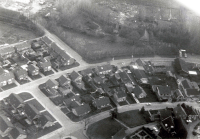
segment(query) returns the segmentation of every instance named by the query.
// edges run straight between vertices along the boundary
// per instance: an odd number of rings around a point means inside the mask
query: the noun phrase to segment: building
[[[9,136],[7,136],[11,139],[23,139],[27,138],[27,135],[25,131],[20,128],[16,127],[14,128],[9,132]]]
[[[0,135],[3,137],[7,136],[12,129],[14,128],[13,124],[9,121],[7,117],[0,115]]]
[[[177,105],[177,107],[173,108],[173,112],[176,118],[183,118],[181,119],[186,120],[187,119],[187,115],[185,111],[181,105]]]
[[[46,60],[42,60],[44,61],[39,61],[37,64],[37,65],[42,72],[47,72],[52,70],[52,66],[50,61]]]
[[[115,90],[114,97],[114,98],[117,102],[121,102],[126,101],[127,96],[125,92],[120,90],[116,91],[118,90]]]
[[[28,76],[28,72],[22,68],[20,67],[19,67],[15,69],[14,72],[15,78],[19,80],[27,80]]]
[[[191,121],[192,122],[196,120],[197,120],[198,116],[198,115],[194,109],[193,110],[192,106],[189,106],[183,103],[182,105],[181,103],[181,106],[184,110],[187,115],[187,116],[186,120],[187,118],[186,122],[190,122]]]
[[[22,54],[30,50],[31,48],[32,50],[31,46],[32,45],[26,42],[24,42],[19,44],[18,44],[14,46],[15,49],[17,53]]]
[[[50,127],[54,125],[54,120],[50,117],[47,115],[42,115],[44,114],[40,115],[38,119],[36,120],[36,124],[37,126],[42,128],[43,129],[47,127]]]
[[[176,71],[180,74],[184,76],[188,76],[189,72],[187,64],[184,60],[180,58],[176,58],[174,61],[174,66]]]
[[[25,103],[24,108],[23,106],[24,112],[24,113],[30,122],[33,122],[31,121],[35,120],[39,118],[41,114],[40,113],[36,108],[34,108],[36,107],[31,104]]]
[[[132,83],[131,79],[127,73],[128,72],[123,71],[118,73],[122,82],[125,84],[130,83]]]
[[[82,116],[88,114],[91,110],[91,109],[89,105],[90,104],[86,104],[79,106],[75,108],[72,108],[72,112],[77,116]]]
[[[63,75],[61,75],[58,79],[59,85],[62,86],[67,86],[71,84],[71,79],[70,79]]]
[[[133,75],[136,79],[138,83],[143,84],[149,84],[149,82],[146,74],[144,70],[136,69],[131,69],[131,71]]]
[[[134,95],[138,98],[145,98],[147,95],[143,88],[138,85],[136,85],[133,89],[133,91]]]
[[[46,88],[57,89],[58,89],[58,82],[54,80],[49,79],[49,81],[48,79],[45,83]]]
[[[93,100],[93,104],[95,108],[96,106],[97,109],[101,109],[107,107],[111,105],[110,99],[107,97],[103,97]]]
[[[28,75],[33,76],[35,76],[39,74],[39,68],[36,66],[32,64],[29,64],[27,70],[28,68]]]
[[[104,75],[109,73],[112,72],[113,68],[112,65],[108,64],[100,66],[98,66],[96,68],[96,73],[99,75]]]
[[[154,85],[152,87],[153,92],[155,92],[157,97],[159,101],[172,101],[172,95],[171,88],[168,86]]]
[[[4,59],[11,58],[12,56],[15,52],[15,50],[13,46],[2,46],[4,47],[0,47],[0,57]]]
[[[173,96],[172,97],[174,101],[181,101],[185,100],[185,99],[182,93],[179,89],[177,89],[173,92]]]
[[[82,74],[81,76],[78,72],[74,71],[68,76],[70,77],[71,81],[75,82],[79,82],[82,81]]]
[[[14,74],[12,72],[6,71],[3,70],[0,74],[0,87],[1,87],[14,83],[15,79]]]
[[[172,133],[170,132],[174,131],[175,126],[174,121],[172,117],[173,116],[170,116],[162,120],[161,121],[161,125],[165,131],[167,131],[168,133]]]
[[[45,36],[40,39],[48,46],[51,46],[49,45],[53,42],[46,36]]]
[[[85,69],[81,71],[80,72],[82,76],[90,76],[91,77],[93,73],[93,70],[90,68],[86,68],[88,69]]]
[[[15,109],[22,108],[24,106],[24,102],[22,98],[17,94],[13,93],[11,93],[6,99],[7,102]]]

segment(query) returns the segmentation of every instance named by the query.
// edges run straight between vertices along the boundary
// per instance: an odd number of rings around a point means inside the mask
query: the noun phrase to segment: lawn
[[[13,83],[2,87],[3,90],[7,90],[13,88],[17,86],[15,83]]]
[[[102,120],[95,123],[91,125],[90,124],[86,132],[87,136],[92,139],[109,139],[120,130],[124,127],[116,121],[111,119],[112,118],[109,118]]]
[[[30,81],[29,79],[25,80],[20,80],[16,79],[17,82],[21,85],[31,82]]]
[[[24,92],[20,93],[19,95],[24,101],[30,99],[34,97],[29,93],[25,92]]]
[[[142,114],[140,114],[139,110],[134,110],[132,111],[125,112],[123,113],[119,113],[117,117],[117,119],[118,119],[124,123],[128,126],[132,128],[133,127],[134,127],[145,124],[147,123],[145,119],[144,119]]]
[[[43,77],[39,74],[34,76],[29,75],[29,76],[32,80],[36,80],[40,78],[41,78]]]

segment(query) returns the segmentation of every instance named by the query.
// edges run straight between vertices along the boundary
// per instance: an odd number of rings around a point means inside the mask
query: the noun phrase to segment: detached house
[[[12,123],[7,119],[7,117],[0,115],[0,135],[3,137],[7,136],[9,133],[14,127]]]
[[[194,109],[193,110],[192,106],[189,106],[183,103],[182,105],[181,103],[181,106],[184,110],[187,115],[187,120],[185,121],[190,120],[192,121],[192,122],[196,120],[197,120],[198,116],[198,115]],[[188,122],[189,122],[190,121],[188,121]]]
[[[111,105],[110,103],[111,103],[109,98],[107,97],[103,97],[93,100],[93,103],[94,107],[98,108],[96,109],[101,109],[107,107]]]
[[[14,78],[15,80],[14,74],[11,72],[2,70],[4,71],[0,72],[0,87],[7,86],[5,85],[10,84],[14,83]]]
[[[24,106],[24,102],[22,98],[17,94],[13,93],[11,93],[6,99],[7,102],[15,109],[22,108]]]
[[[104,77],[104,75],[109,73],[112,72],[113,68],[112,65],[108,64],[100,66],[97,66],[96,71],[97,74],[99,75],[103,75]]]
[[[13,46],[2,46],[4,47],[0,47],[0,57],[4,59],[11,58],[12,56],[15,52],[15,50]]]
[[[89,105],[90,104],[86,104],[79,106],[75,108],[72,108],[72,112],[77,116],[82,116],[88,114],[91,110],[91,109]]]
[[[172,97],[171,88],[168,86],[154,85],[153,84],[152,89],[156,94],[159,101],[172,101]]]
[[[133,75],[136,79],[138,83],[143,84],[149,84],[149,83],[146,73],[145,74],[144,70],[136,69],[131,69],[131,71]]]
[[[173,92],[173,96],[172,97],[174,101],[181,101],[185,100],[184,96],[180,90],[178,89],[177,89]]]
[[[12,139],[23,139],[27,138],[27,135],[25,131],[20,128],[16,127],[12,129],[9,133],[9,138]]]
[[[61,75],[58,79],[59,85],[65,87],[63,86],[67,86],[70,85],[71,81],[72,80],[63,75]]]
[[[22,54],[30,50],[31,48],[32,50],[31,46],[32,45],[26,42],[24,42],[19,44],[18,44],[14,46],[17,53]]]
[[[27,67],[28,71],[28,74],[31,76],[35,76],[39,74],[39,68],[36,66],[32,64],[28,65],[28,69]]]
[[[116,90],[115,89],[114,98],[117,102],[121,102],[126,101],[127,96],[125,92],[120,90]]]
[[[82,76],[90,76],[91,77],[93,73],[93,70],[90,68],[86,68],[88,69],[85,69],[81,71],[80,72]]]
[[[38,119],[36,120],[36,124],[37,126],[42,128],[43,129],[47,127],[50,127],[54,125],[54,122],[52,118],[47,115],[40,115]]]
[[[174,66],[177,72],[182,75],[185,76],[187,76],[189,73],[188,67],[186,62],[182,59],[180,58],[176,58],[174,61]]]
[[[185,120],[187,119],[187,115],[185,111],[181,105],[179,104],[180,105],[176,105],[178,106],[174,108],[173,111],[176,118],[183,118],[181,119]]]
[[[46,36],[45,36],[41,38],[44,43],[48,46],[51,46],[49,45],[53,42]]]
[[[38,62],[37,65],[41,71],[46,72],[51,71],[52,70],[52,66],[50,61],[43,59],[43,60]]]
[[[58,82],[54,80],[48,79],[50,80],[47,80],[45,84],[46,88],[57,89],[58,89]]]
[[[117,73],[119,74],[120,78],[124,84],[131,83],[132,83],[131,79],[127,73],[127,72],[124,71],[122,72]]]
[[[41,114],[40,113],[36,108],[34,108],[36,107],[31,104],[26,103],[24,106],[24,112],[30,122],[33,122],[31,121],[35,120],[39,118]]]
[[[69,75],[69,76],[72,81],[74,82],[78,82],[82,81],[82,74],[81,76],[78,72],[74,71]]]
[[[133,90],[134,95],[138,98],[145,98],[147,95],[143,88],[138,85],[136,85]]]
[[[15,69],[14,72],[15,78],[19,80],[26,80],[28,78],[28,74],[27,71],[20,67],[19,67]]]

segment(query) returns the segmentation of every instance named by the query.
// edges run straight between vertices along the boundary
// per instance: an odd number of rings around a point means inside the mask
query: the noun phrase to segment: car
[[[147,106],[150,106],[152,104],[150,103],[146,103]]]

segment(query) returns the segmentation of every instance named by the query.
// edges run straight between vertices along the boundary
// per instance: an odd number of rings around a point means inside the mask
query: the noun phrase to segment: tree
[[[143,106],[140,111],[141,114],[144,114],[145,110],[144,106]]]

